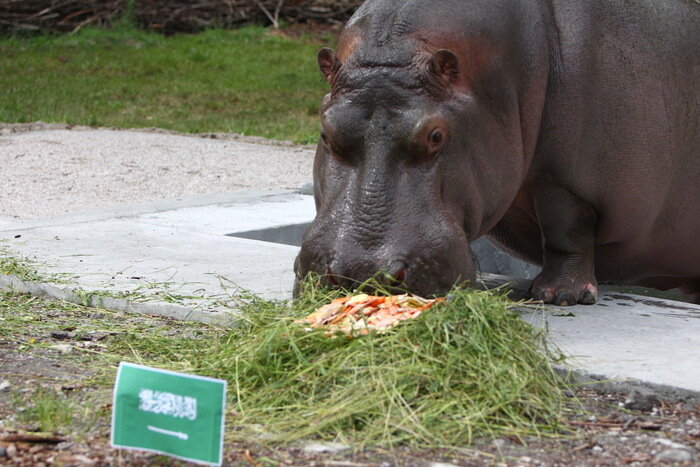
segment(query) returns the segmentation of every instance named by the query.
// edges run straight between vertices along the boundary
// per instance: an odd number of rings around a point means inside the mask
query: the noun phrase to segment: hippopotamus
[[[690,0],[369,0],[356,11],[341,33],[335,51],[324,47],[316,56],[320,70],[331,87],[320,106],[320,136],[313,169],[316,216],[304,236],[294,269],[298,280],[315,271],[329,287],[352,287],[382,271],[388,283],[428,297],[443,294],[456,284],[475,284],[477,268],[468,244],[484,234],[508,252],[543,268],[530,287],[531,298],[558,305],[591,304],[597,300],[599,281],[681,289],[700,300],[700,4]]]

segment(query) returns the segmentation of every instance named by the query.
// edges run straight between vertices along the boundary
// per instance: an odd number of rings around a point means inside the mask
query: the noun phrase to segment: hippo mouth
[[[354,262],[351,271],[343,270],[342,263],[323,254],[334,249],[315,249],[313,242],[303,243],[300,253],[295,263],[295,271],[297,286],[310,272],[321,277],[321,283],[334,288],[355,289],[364,285],[363,289],[399,293],[410,292],[425,297],[442,296],[454,287],[478,287],[477,274],[489,273],[529,279],[536,275],[539,268],[514,258],[499,249],[482,237],[470,244],[465,242],[460,245],[451,244],[449,248],[440,249],[427,256],[415,255],[412,260],[390,261],[386,262],[386,268],[378,267],[378,262],[373,259],[379,255],[357,250],[353,251]]]

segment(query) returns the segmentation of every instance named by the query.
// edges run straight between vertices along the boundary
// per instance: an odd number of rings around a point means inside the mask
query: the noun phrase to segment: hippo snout
[[[322,284],[336,288],[354,289],[371,278],[391,291],[408,291],[425,297],[443,295],[455,285],[465,284],[474,286],[475,280],[475,267],[471,251],[463,232],[451,233],[432,237],[424,242],[392,240],[390,234],[380,242],[369,245],[349,235],[341,235],[323,228],[316,228],[312,225],[304,239],[295,267],[297,280],[302,280],[308,273],[315,273],[321,276]]]

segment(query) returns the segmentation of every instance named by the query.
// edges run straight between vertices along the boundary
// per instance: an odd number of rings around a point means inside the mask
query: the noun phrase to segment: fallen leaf
[[[244,452],[244,456],[247,461],[252,465],[255,467],[258,467],[259,463],[255,461],[250,452],[250,450],[246,449]]]

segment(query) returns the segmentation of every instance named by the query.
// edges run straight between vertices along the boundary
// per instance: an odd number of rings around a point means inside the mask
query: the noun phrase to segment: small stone
[[[430,462],[429,464],[428,462],[428,467],[458,467],[457,465],[449,463],[437,462]]]
[[[74,348],[70,345],[66,344],[56,344],[58,345],[54,345],[50,346],[50,348],[58,351],[63,354],[68,354],[72,353],[73,349]]]
[[[75,454],[71,460],[75,462],[77,465],[86,466],[90,466],[95,465],[95,461],[85,456],[80,454]]]
[[[303,448],[303,451],[311,453],[337,453],[349,449],[350,447],[346,445],[341,443],[329,442],[314,442],[306,444]]]
[[[7,455],[7,450],[4,446],[0,446],[0,458],[2,457],[6,457]]]
[[[5,380],[1,382],[0,383],[0,392],[5,392],[9,390],[10,386],[11,386],[9,381]]]
[[[638,390],[633,390],[628,396],[625,401],[624,406],[625,408],[633,410],[638,410],[648,412],[653,410],[654,406],[657,401],[657,397],[652,393],[644,392],[644,393]]]
[[[58,330],[60,331],[52,331],[50,335],[51,338],[61,340],[67,339],[71,339],[75,338],[75,334],[65,331]]]
[[[692,451],[692,448],[684,445],[683,444],[672,441],[666,438],[657,438],[654,443],[660,444],[667,447],[675,449],[681,449],[689,451]]]
[[[663,460],[675,462],[690,462],[694,460],[694,455],[690,451],[683,449],[671,448],[662,451],[655,456],[655,460]]]
[[[508,443],[508,441],[504,439],[499,439],[494,439],[492,442],[493,446],[500,450],[504,448]]]
[[[528,464],[532,462],[532,458],[528,456],[521,456],[518,460],[523,463]]]
[[[599,453],[603,451],[603,448],[601,446],[597,445],[592,447],[592,452],[597,453]]]
[[[59,451],[63,450],[67,450],[73,447],[75,444],[74,442],[66,441],[65,441],[56,445],[56,450],[60,450]]]
[[[11,444],[6,447],[6,456],[10,458],[12,458],[16,457],[17,453],[17,449],[15,445],[13,444]]]

